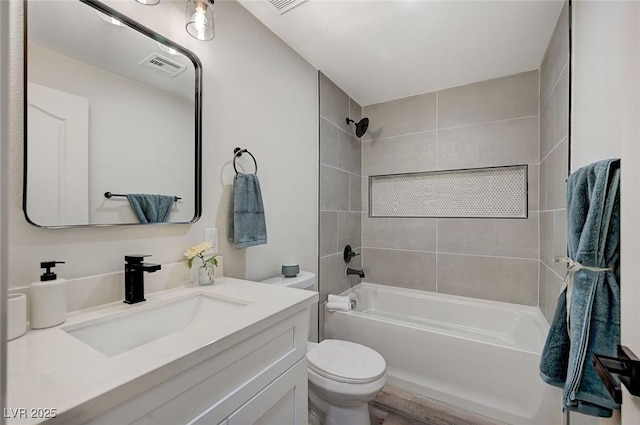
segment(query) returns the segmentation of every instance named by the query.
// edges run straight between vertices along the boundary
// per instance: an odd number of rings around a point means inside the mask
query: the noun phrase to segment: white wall
[[[640,55],[640,2],[628,2],[623,5],[623,21],[620,29],[625,36],[621,47],[625,58],[622,83],[626,87],[622,99],[622,118],[621,139],[622,149],[621,190],[624,195],[621,197],[622,217],[621,261],[624,283],[621,284],[621,308],[622,322],[621,335],[622,343],[636,353],[640,353],[640,311],[637,307],[637,302],[640,297],[640,283],[634,266],[640,256],[640,247],[637,242],[640,237],[640,224],[637,219],[640,206],[640,194],[638,190],[640,183],[640,167],[636,166],[640,158],[640,124],[638,119],[640,114]],[[631,396],[624,388],[621,414],[623,424],[640,424],[640,398]],[[627,168],[626,164],[634,164]]]
[[[572,3],[573,13],[572,120],[571,169],[574,170],[599,160],[620,156],[620,128],[622,107],[621,98],[625,90],[622,84],[623,59],[621,48],[622,37],[621,24],[623,17],[623,1],[603,1],[577,0]]]
[[[637,167],[637,148],[632,147],[638,143],[637,136],[638,117],[637,112],[637,63],[635,69],[629,66],[637,58],[637,26],[638,18],[630,15],[639,11],[634,2],[575,0],[572,4],[573,12],[572,122],[571,165],[572,172],[597,160],[622,156],[622,138],[627,137],[626,152],[622,164],[622,193],[626,192],[626,187],[637,191],[638,181],[631,180],[638,174],[632,170]],[[632,344],[638,341],[628,337],[630,333],[637,335],[637,315],[633,316],[634,322],[625,328],[626,299],[630,297],[634,311],[638,284],[632,279],[625,279],[622,289],[623,339]],[[627,231],[624,223],[635,223],[638,209],[634,207],[635,200],[622,196],[622,234],[632,234],[631,228]],[[613,418],[606,420],[571,413],[571,425],[612,424],[620,423],[620,415],[614,414]],[[627,396],[623,403],[622,423],[635,424],[632,414],[638,415],[640,404],[634,400],[632,406]],[[622,237],[622,249],[621,270],[628,270],[626,259],[634,263],[638,259],[630,249],[625,249],[626,243],[636,239]]]
[[[317,73],[311,66],[235,2],[216,2],[216,38],[210,42],[198,42],[184,31],[184,2],[163,0],[158,6],[150,7],[131,1],[108,0],[107,4],[196,53],[203,63],[203,216],[196,224],[99,228],[39,229],[26,223],[21,209],[23,148],[22,107],[22,1],[12,0],[11,5],[11,40],[10,99],[12,107],[10,115],[9,287],[23,286],[39,278],[39,261],[50,259],[66,260],[68,264],[58,267],[60,277],[77,277],[122,270],[123,255],[130,253],[154,254],[150,261],[162,263],[181,261],[186,247],[202,240],[203,228],[219,227],[226,275],[256,280],[278,274],[281,263],[296,261],[306,270],[317,271],[318,148]],[[266,212],[269,241],[267,245],[239,250],[226,243],[226,219],[229,191],[233,176],[231,161],[235,145],[248,148],[257,158]]]
[[[28,50],[29,81],[79,96],[89,100],[89,223],[139,223],[125,198],[105,199],[103,194],[108,191],[115,193],[154,193],[181,196],[181,200],[174,204],[169,218],[169,222],[186,222],[191,220],[195,214],[194,159],[193,153],[194,139],[193,119],[195,111],[193,101],[176,95],[103,70],[30,43]]]

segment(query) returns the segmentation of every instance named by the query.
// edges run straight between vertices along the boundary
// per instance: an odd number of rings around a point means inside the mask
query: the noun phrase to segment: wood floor
[[[386,385],[376,398],[369,403],[370,416],[372,425],[505,425],[504,423],[487,417],[466,411],[445,403],[431,399],[425,398],[390,385]]]

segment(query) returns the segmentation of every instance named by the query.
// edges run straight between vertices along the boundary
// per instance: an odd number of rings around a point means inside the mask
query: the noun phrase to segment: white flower
[[[208,242],[202,242],[189,248],[185,251],[184,255],[188,260],[188,266],[191,267],[194,258],[198,257],[202,260],[204,265],[205,260],[204,256],[205,252],[212,250],[212,244]],[[217,265],[217,261],[214,256],[206,260],[214,265]]]

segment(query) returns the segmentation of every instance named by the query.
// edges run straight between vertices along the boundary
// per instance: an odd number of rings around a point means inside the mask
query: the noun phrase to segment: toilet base
[[[346,424],[355,425],[370,425],[370,420],[368,406],[369,405],[366,404],[355,407],[347,407],[331,406],[326,416],[326,425],[342,425]]]
[[[313,401],[313,397],[309,393],[308,406],[308,425],[326,425],[326,416],[324,412],[316,405],[315,405]]]
[[[309,412],[310,424],[317,425],[370,425],[370,420],[368,403],[362,403],[355,406],[339,406],[328,404],[311,391],[309,391]]]

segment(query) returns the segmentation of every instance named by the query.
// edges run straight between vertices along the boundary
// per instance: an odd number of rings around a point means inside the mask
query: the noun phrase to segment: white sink
[[[155,305],[136,306],[124,312],[113,315],[76,324],[61,328],[67,333],[110,357],[185,329],[199,317],[205,314],[209,316],[214,312],[216,316],[222,317],[251,303],[251,301],[216,296],[208,294],[196,294]]]

